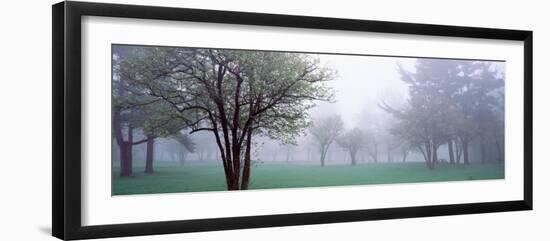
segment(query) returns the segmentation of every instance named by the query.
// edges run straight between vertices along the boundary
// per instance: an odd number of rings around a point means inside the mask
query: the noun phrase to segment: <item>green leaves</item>
[[[114,104],[124,106],[141,106],[147,117],[142,124],[144,130],[164,135],[172,131],[176,120],[195,131],[206,130],[220,132],[225,124],[231,132],[224,135],[236,135],[240,141],[244,137],[243,133],[249,129],[256,135],[262,135],[288,143],[293,143],[296,137],[312,124],[306,111],[315,106],[315,101],[331,101],[335,93],[323,83],[333,79],[335,71],[319,67],[319,60],[310,55],[293,53],[189,48],[133,47],[125,55],[118,60],[119,77],[126,82],[124,88],[131,87],[128,95],[117,97]],[[172,120],[173,124],[164,125]]]

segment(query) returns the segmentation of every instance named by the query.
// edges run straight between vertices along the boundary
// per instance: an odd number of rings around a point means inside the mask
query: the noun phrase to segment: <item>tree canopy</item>
[[[143,98],[139,101],[145,105],[160,103],[160,109],[166,108],[167,115],[161,118],[178,119],[191,129],[190,134],[204,130],[213,133],[223,162],[228,190],[246,189],[250,172],[250,154],[253,135],[262,135],[291,144],[311,123],[307,111],[315,105],[314,101],[330,101],[333,97],[332,91],[324,83],[332,79],[335,73],[330,69],[320,67],[319,60],[308,55],[292,53],[189,48],[141,47],[130,53],[120,63],[120,71],[122,78],[129,80],[134,88],[142,89]]]
[[[391,129],[393,133],[403,138],[422,153],[429,168],[433,169],[435,164],[438,160],[437,151],[440,146],[447,143],[452,159],[452,144],[454,140],[460,142],[463,149],[465,163],[469,163],[468,154],[468,145],[472,138],[477,137],[481,138],[482,150],[487,134],[488,126],[502,126],[495,122],[503,117],[503,75],[488,62],[477,61],[418,59],[414,71],[407,70],[403,67],[399,66],[402,81],[409,85],[409,98],[407,104],[401,108],[395,108],[385,103],[381,103],[380,107],[390,113],[398,119],[398,123]]]
[[[325,159],[329,148],[332,144],[341,134],[344,130],[343,121],[339,115],[333,115],[324,118],[316,122],[312,127],[310,131],[316,142],[320,153],[320,157],[321,165],[324,166],[325,164]]]

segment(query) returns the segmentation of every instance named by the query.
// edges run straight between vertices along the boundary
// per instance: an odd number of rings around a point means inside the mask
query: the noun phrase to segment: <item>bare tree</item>
[[[340,147],[341,147],[346,150],[349,154],[351,159],[351,164],[356,166],[357,162],[357,154],[360,149],[364,147],[365,143],[365,136],[362,130],[358,128],[353,128],[355,129],[350,130],[345,133],[339,138],[336,140]]]
[[[328,150],[331,145],[338,137],[342,133],[343,129],[343,121],[339,115],[334,115],[321,119],[314,124],[310,131],[315,140],[317,144],[320,155],[321,166],[325,166],[325,160]]]
[[[379,161],[379,157],[381,142],[381,137],[380,130],[378,129],[370,129],[365,132],[365,133],[367,137],[365,149],[366,149],[366,153],[371,159],[375,163]]]

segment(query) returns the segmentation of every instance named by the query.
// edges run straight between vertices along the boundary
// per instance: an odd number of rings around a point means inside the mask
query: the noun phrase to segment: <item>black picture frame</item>
[[[360,20],[237,12],[175,8],[81,2],[61,2],[52,6],[53,39],[52,43],[53,81],[53,154],[52,232],[55,237],[66,240],[206,231],[329,223],[466,214],[526,210],[532,210],[532,78],[533,54],[532,31],[498,29]],[[92,226],[81,226],[81,142],[82,138],[81,129],[81,16],[97,16],[127,18],[223,23],[266,26],[274,26],[337,30],[344,30],[434,36],[441,36],[523,41],[524,47],[524,176],[523,199],[506,201],[392,208],[305,213],[191,220],[180,220],[157,222],[141,222],[136,219],[136,223]]]

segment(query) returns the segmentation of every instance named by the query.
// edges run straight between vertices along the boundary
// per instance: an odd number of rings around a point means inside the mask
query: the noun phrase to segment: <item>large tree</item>
[[[339,115],[334,115],[327,117],[323,118],[316,121],[310,131],[316,142],[320,156],[321,166],[325,166],[325,163],[328,150],[332,144],[340,135],[344,131],[343,121]]]
[[[438,151],[439,147],[447,142],[452,136],[452,131],[451,124],[457,116],[456,108],[450,98],[453,90],[454,89],[449,87],[452,83],[451,79],[458,75],[457,62],[450,60],[426,59],[418,59],[415,65],[415,71],[410,71],[399,65],[401,78],[409,87],[409,99],[406,105],[399,110],[385,103],[381,103],[380,107],[397,117],[397,122],[394,126],[392,132],[398,135],[406,140],[419,151],[423,154],[426,164],[429,169],[434,169],[435,165],[438,161]]]
[[[120,172],[120,176],[131,176],[133,173],[133,146],[148,142],[150,138],[142,138],[139,140],[134,140],[134,133],[144,122],[144,113],[137,106],[129,104],[129,100],[132,98],[134,90],[133,86],[120,76],[120,61],[130,54],[130,49],[125,47],[121,47],[119,48],[114,48],[112,59],[113,63],[112,82],[112,98],[113,102],[112,109],[112,116],[113,136],[119,148]],[[149,152],[150,148],[147,148]]]
[[[413,99],[408,106],[400,110],[395,110],[388,107],[384,107],[392,112],[400,121],[392,128],[391,132],[406,140],[410,145],[415,147],[422,154],[429,169],[434,169],[438,159],[437,150],[445,141],[448,134],[445,125],[450,118],[443,113],[439,114],[427,103],[425,99]]]
[[[228,190],[248,189],[250,174],[250,166],[253,141],[253,136],[260,135],[290,143],[310,125],[307,110],[313,107],[315,100],[331,100],[332,92],[323,83],[332,79],[333,71],[319,67],[319,61],[308,55],[292,53],[186,48],[171,48],[144,47],[121,63],[121,73],[134,84],[145,89],[148,97],[169,105],[172,111],[191,128],[190,134],[201,131],[211,132],[215,138],[222,160]]]
[[[113,100],[113,134],[120,151],[120,161],[121,163],[120,176],[128,176],[132,175],[133,158],[132,153],[133,146],[146,143],[145,173],[153,173],[153,167],[154,147],[155,139],[159,137],[168,137],[176,134],[185,127],[186,124],[171,116],[163,113],[163,107],[157,104],[141,105],[138,101],[122,96],[116,96]]]
[[[481,162],[487,162],[493,160],[502,160],[502,147],[504,143],[504,76],[502,72],[489,63],[483,62],[472,64],[475,71],[468,76],[474,84],[472,89],[466,95],[477,99],[470,110],[475,124],[476,137],[479,139],[480,145]],[[490,152],[493,143],[496,151]]]
[[[438,147],[447,144],[450,159],[459,161],[462,155],[465,165],[469,163],[469,150],[470,142],[475,138],[479,139],[483,162],[487,159],[485,143],[488,143],[487,139],[494,126],[500,126],[497,117],[503,113],[503,105],[498,97],[503,90],[503,77],[493,64],[489,62],[477,61],[451,60],[419,59],[416,63],[414,71],[410,71],[400,66],[401,79],[409,85],[409,99],[407,105],[399,110],[383,103],[379,105],[385,110],[393,114],[399,121],[393,131],[407,140],[423,154],[429,168],[433,169],[435,164],[438,160]]]
[[[112,105],[113,127],[113,135],[120,151],[120,176],[128,176],[132,175],[133,169],[133,156],[132,152],[133,146],[146,143],[146,158],[145,173],[154,173],[153,164],[155,138],[166,137],[175,134],[186,127],[186,123],[181,120],[180,116],[176,115],[170,111],[170,106],[165,103],[150,97],[146,94],[146,89],[141,86],[133,84],[126,76],[121,73],[121,64],[129,58],[134,55],[136,50],[126,46],[117,46],[113,48],[113,66],[112,87],[113,107]],[[135,141],[136,136],[140,139]]]
[[[454,107],[456,107],[459,117],[455,119],[453,125],[455,133],[456,147],[461,149],[463,153],[457,153],[457,157],[463,156],[464,164],[469,164],[470,160],[469,148],[471,141],[477,138],[480,144],[481,161],[484,162],[488,160],[488,146],[491,142],[496,144],[496,150],[501,149],[501,145],[503,141],[504,125],[504,76],[502,70],[498,68],[494,63],[482,61],[458,61],[455,64],[456,73],[449,80],[448,88],[452,91],[450,97]],[[501,155],[499,150],[497,155]]]

